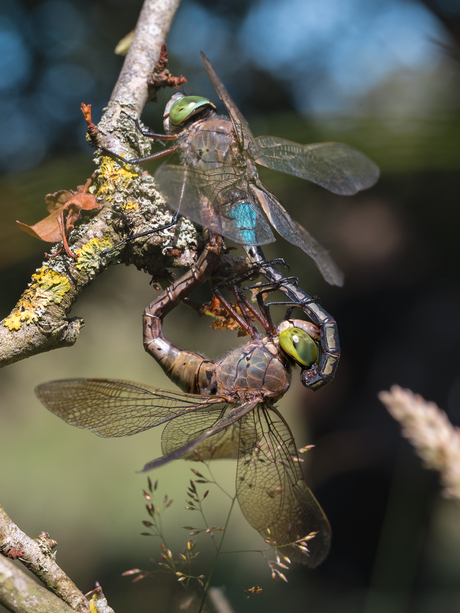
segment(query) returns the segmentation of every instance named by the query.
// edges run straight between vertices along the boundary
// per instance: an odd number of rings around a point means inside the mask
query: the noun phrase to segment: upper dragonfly
[[[206,98],[175,93],[166,106],[164,114],[166,136],[143,130],[144,135],[160,140],[177,141],[174,146],[149,156],[130,161],[134,163],[155,159],[176,151],[180,153],[182,165],[163,165],[155,172],[155,178],[172,209],[219,234],[245,246],[267,244],[275,241],[271,228],[260,211],[264,212],[272,226],[288,241],[304,250],[314,261],[324,277],[330,284],[343,285],[343,275],[327,251],[302,226],[292,219],[275,195],[261,182],[255,163],[315,182],[336,194],[352,195],[375,184],[379,176],[379,168],[362,153],[342,143],[325,143],[302,145],[281,138],[269,136],[254,137],[245,119],[231,98],[207,57],[201,52],[202,61],[219,97],[227,109],[230,119],[217,114],[213,103]]]

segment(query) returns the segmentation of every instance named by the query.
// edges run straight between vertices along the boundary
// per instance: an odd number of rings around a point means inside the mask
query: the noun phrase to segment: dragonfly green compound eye
[[[318,350],[316,345],[312,338],[307,333],[300,329],[295,327],[284,330],[279,336],[280,347],[291,357],[302,366],[310,366],[316,359],[318,354]]]
[[[213,109],[216,108],[212,102],[204,97],[196,96],[184,96],[177,100],[170,108],[169,115],[170,120],[173,125],[177,126],[189,119],[193,115],[201,111],[205,106],[209,106]]]

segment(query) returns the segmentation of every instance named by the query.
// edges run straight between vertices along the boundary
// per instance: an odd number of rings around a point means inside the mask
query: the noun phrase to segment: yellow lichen
[[[70,290],[70,284],[67,278],[52,270],[45,267],[43,267],[36,273],[32,275],[32,279],[37,283],[42,292],[48,292],[50,299],[51,300],[56,303],[60,303],[64,294]]]
[[[28,324],[37,319],[33,311],[29,309],[26,311],[17,311],[13,313],[7,318],[5,319],[4,324],[10,331],[17,330],[21,328],[23,321],[24,321]]]
[[[77,262],[77,268],[80,270],[98,269],[101,263],[100,258],[101,252],[111,248],[114,244],[108,238],[104,238],[102,241],[96,237],[87,242],[83,247],[75,252],[78,257]]]
[[[129,201],[128,203],[122,205],[122,208],[125,210],[138,210],[139,208],[139,204],[136,202]]]
[[[29,324],[37,321],[42,311],[52,302],[59,304],[66,292],[70,291],[70,284],[67,278],[56,272],[44,266],[36,273],[31,276],[33,280],[30,286],[23,294],[17,304],[13,313],[4,321],[4,325],[11,330],[19,330],[23,323]]]
[[[120,166],[115,160],[109,157],[103,157],[98,178],[99,187],[97,192],[97,196],[103,196],[107,201],[111,201],[113,198],[113,194],[115,191],[119,191],[120,187],[127,188],[134,178],[138,177],[138,174],[125,168]]]

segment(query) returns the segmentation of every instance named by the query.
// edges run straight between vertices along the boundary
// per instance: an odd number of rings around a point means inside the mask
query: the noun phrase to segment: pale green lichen
[[[4,325],[11,330],[19,330],[23,323],[28,324],[36,322],[47,306],[52,302],[59,304],[62,300],[63,296],[70,290],[70,284],[67,278],[57,272],[44,266],[31,276],[33,280],[30,286],[23,294],[17,304],[13,313],[4,321]]]
[[[176,235],[176,241],[175,245],[178,249],[183,250],[197,245],[197,232],[196,228],[190,220],[183,218],[180,224],[180,231]]]
[[[101,240],[96,237],[87,242],[83,247],[75,252],[78,257],[77,262],[77,270],[98,270],[101,265],[101,252],[102,252],[113,247],[113,243],[107,237]]]

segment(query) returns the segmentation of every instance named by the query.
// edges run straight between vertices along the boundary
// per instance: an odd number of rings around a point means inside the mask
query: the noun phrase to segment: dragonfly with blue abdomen
[[[131,164],[159,158],[174,152],[180,153],[182,165],[163,165],[155,172],[155,179],[172,209],[219,234],[247,247],[267,244],[275,240],[272,230],[261,212],[266,215],[271,225],[288,241],[304,250],[314,261],[326,280],[332,284],[343,285],[343,275],[329,254],[307,230],[291,218],[276,196],[260,181],[256,164],[304,178],[340,195],[352,195],[373,185],[379,177],[379,169],[367,156],[343,143],[325,143],[302,145],[277,137],[268,136],[254,137],[247,122],[232,100],[209,60],[202,52],[201,56],[206,70],[231,119],[216,114],[214,104],[206,98],[175,93],[166,106],[164,116],[165,135],[143,130],[144,135],[158,140],[175,141],[173,146],[144,158],[129,160]],[[120,157],[125,165],[128,161]]]

